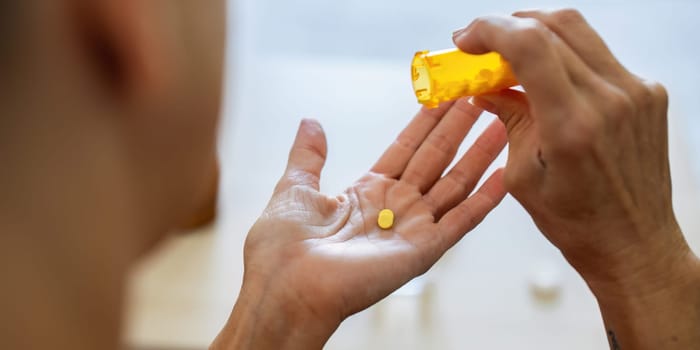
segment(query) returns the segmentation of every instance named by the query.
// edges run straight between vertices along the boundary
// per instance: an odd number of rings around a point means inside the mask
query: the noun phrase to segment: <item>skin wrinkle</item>
[[[302,293],[299,291],[294,291],[296,294],[296,300],[300,300],[304,306],[304,309],[310,310],[312,314],[312,318],[316,319],[321,321],[319,322],[325,322],[326,318],[322,317],[325,315],[318,310],[316,308],[313,301],[310,301],[307,294]],[[339,312],[335,317],[339,320],[343,319],[342,313]],[[314,294],[313,297],[316,297],[320,295],[325,295],[323,292],[318,294]],[[322,278],[327,276],[321,276]]]
[[[472,125],[481,117],[482,112],[477,110],[469,101],[468,99],[460,99],[453,104],[452,108],[458,110],[459,114],[464,116],[469,119],[468,122]]]
[[[479,180],[479,178],[470,175],[466,170],[458,168],[452,168],[448,174],[444,179],[450,179],[460,190],[460,192],[464,192],[470,189],[474,189]],[[493,159],[496,157],[487,155],[489,159]]]
[[[400,133],[397,139],[399,143],[404,145],[412,153],[418,149],[422,144],[425,139],[429,134],[422,135],[419,137],[413,137],[409,135],[409,133],[404,130],[404,131]],[[418,114],[416,122],[423,122],[435,126],[439,124],[444,117],[432,111],[429,112],[423,112]],[[428,119],[425,121],[421,121],[421,119]]]
[[[457,152],[457,147],[450,139],[449,134],[444,132],[440,133],[435,130],[428,138],[424,144],[426,146],[431,147],[436,150],[442,159],[452,159],[454,154]]]
[[[416,203],[416,200],[409,200],[406,197],[406,202],[408,202],[408,207],[405,205],[400,206],[394,205],[390,208],[385,204],[383,209],[391,209],[395,214],[395,223],[394,227],[395,227],[400,215],[408,212],[413,208]],[[390,189],[394,192],[406,192],[408,187],[404,185],[394,186]],[[417,193],[415,187],[408,192]],[[386,204],[386,199],[389,195],[388,190],[385,196],[385,202]],[[389,186],[390,182],[385,185]]]
[[[352,189],[354,194],[357,199],[357,203],[360,215],[362,222],[362,226],[363,232],[369,232],[369,231],[366,225],[367,225],[367,221],[364,215],[364,212],[362,202],[362,198],[360,195],[356,186],[352,187]]]
[[[416,138],[406,135],[402,135],[394,141],[396,142],[394,144],[409,151],[414,151],[417,149],[421,142]]]
[[[357,200],[353,194],[353,198],[349,200],[345,206],[344,204],[344,212],[345,212],[342,216],[340,221],[338,221],[337,228],[330,230],[328,235],[320,238],[321,239],[329,239],[333,242],[337,243],[346,242],[352,238],[352,236],[346,235],[341,235],[342,227],[346,227],[348,223],[352,220],[353,206],[356,204],[352,204]],[[337,236],[341,236],[340,238]]]
[[[291,184],[286,186],[293,187],[300,187],[311,186],[318,191],[318,184],[320,180],[320,176],[299,170],[289,170],[286,176]]]
[[[347,222],[347,221],[350,216],[351,211],[347,211],[347,214],[338,219],[333,219],[333,224],[329,229],[329,224],[325,223],[311,224],[305,223],[304,226],[311,228],[321,228],[325,231],[330,233],[324,234],[318,238],[326,238],[335,235],[340,231],[336,227],[344,226]]]
[[[341,227],[346,227],[351,217],[352,211],[351,203],[348,202],[342,202],[338,210],[342,209],[340,218],[337,222],[337,224],[334,229],[331,230],[333,234],[327,236],[333,236],[340,232]]]
[[[406,181],[406,178],[412,178],[416,179],[421,178],[425,178],[426,176],[425,172],[426,172],[424,168],[420,167],[412,167],[412,169],[407,169],[399,178],[399,180],[404,181]],[[410,183],[410,185],[417,189],[418,191],[419,192],[424,194],[427,193],[427,190],[423,190],[419,184]]]
[[[454,183],[457,188],[456,192],[466,192],[470,188],[474,189],[474,186],[478,180],[474,179],[468,179],[466,172],[460,169],[453,169],[449,172],[452,176],[449,175],[443,179],[448,180]],[[454,202],[459,200],[452,200],[445,205],[448,207],[452,207]]]
[[[486,157],[487,158],[491,159],[492,158],[496,158],[500,152],[501,151],[495,152],[491,151],[486,147],[482,144],[485,143],[491,143],[492,139],[488,139],[490,140],[478,140],[474,143],[470,149],[470,152],[479,152],[483,153]]]
[[[474,227],[476,222],[476,221],[480,221],[477,217],[472,215],[471,210],[471,206],[460,206],[461,209],[464,213],[463,217],[469,218],[469,222],[468,227]],[[481,199],[481,200],[485,200],[492,203],[493,201],[487,196],[480,192],[476,192],[471,198],[472,202],[476,202]]]
[[[412,153],[415,152],[422,144],[424,140],[419,137],[413,137],[403,131],[395,141],[396,144],[403,148],[404,148]],[[436,126],[440,119],[431,116],[431,119],[435,119],[434,122]],[[427,117],[422,117],[425,118]]]
[[[422,199],[431,209],[431,212],[436,212],[439,210],[439,206],[437,202],[432,196],[429,191],[428,193],[423,196]]]

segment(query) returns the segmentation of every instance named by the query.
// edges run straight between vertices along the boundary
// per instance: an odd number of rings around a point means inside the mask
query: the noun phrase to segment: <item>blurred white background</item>
[[[555,8],[571,6],[580,9],[630,71],[665,84],[670,92],[671,145],[675,203],[679,220],[696,252],[700,247],[700,225],[697,178],[700,173],[700,99],[696,90],[700,76],[699,1],[583,1],[359,0],[337,1],[305,0],[240,0],[231,4],[228,67],[221,145],[223,175],[218,223],[193,235],[171,239],[134,271],[126,330],[127,342],[139,349],[171,348],[205,349],[223,324],[235,300],[242,276],[242,247],[247,231],[263,208],[284,165],[300,117],[315,117],[323,123],[329,138],[329,157],[322,184],[324,192],[338,192],[366,171],[418,108],[411,90],[409,64],[415,50],[451,48],[451,32],[468,24],[475,16],[535,7]],[[538,232],[525,212],[509,197],[487,220],[451,251],[433,270],[404,290],[345,322],[326,347],[333,349],[604,349],[607,345],[596,303],[580,278]],[[466,144],[494,117],[484,115]]]

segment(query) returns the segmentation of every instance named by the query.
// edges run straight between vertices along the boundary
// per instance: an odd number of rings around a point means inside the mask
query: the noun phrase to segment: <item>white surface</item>
[[[261,211],[285,165],[287,153],[300,117],[312,116],[321,120],[329,137],[329,158],[321,186],[327,192],[338,192],[364,172],[405,125],[417,108],[410,89],[408,62],[414,50],[447,47],[451,30],[480,13],[521,8],[515,1],[476,5],[468,1],[381,1],[357,0],[348,2],[247,0],[237,3],[234,19],[226,104],[221,146],[223,169],[221,217],[216,226],[197,235],[172,239],[134,271],[127,331],[128,342],[141,346],[206,348],[227,317],[236,297],[242,273],[242,246],[246,232]],[[508,197],[478,229],[471,233],[422,279],[424,292],[420,297],[394,296],[346,321],[329,343],[327,349],[602,349],[607,346],[597,307],[585,284],[541,235],[515,201]],[[638,1],[632,6],[616,1],[586,1],[583,9],[632,71],[663,81],[671,92],[672,156],[675,202],[679,219],[696,251],[700,246],[700,219],[698,215],[698,190],[690,169],[696,164],[693,142],[700,130],[695,112],[700,109],[696,88],[699,25],[694,18],[700,6],[692,1]],[[532,272],[544,260],[558,271],[559,295],[553,303],[543,304],[533,298],[530,289]],[[486,115],[475,129],[480,131],[491,117]]]

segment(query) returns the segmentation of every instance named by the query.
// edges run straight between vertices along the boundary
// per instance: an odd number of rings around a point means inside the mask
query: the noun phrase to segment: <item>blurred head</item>
[[[5,163],[0,187],[14,199],[7,209],[17,215],[6,215],[19,222],[32,220],[25,212],[53,217],[52,225],[110,227],[118,227],[123,233],[122,240],[132,239],[145,247],[190,215],[211,185],[215,168],[215,136],[221,96],[225,0],[67,0],[51,1],[23,0],[1,2],[0,11],[0,50],[1,56],[0,81],[0,158]],[[130,231],[142,237],[129,237]]]

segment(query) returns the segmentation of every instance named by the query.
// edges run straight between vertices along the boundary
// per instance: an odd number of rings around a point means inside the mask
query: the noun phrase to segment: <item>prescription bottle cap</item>
[[[431,100],[432,92],[432,81],[430,75],[430,71],[428,67],[428,63],[426,61],[426,57],[429,51],[422,51],[415,54],[412,65],[412,80],[414,91],[420,103],[426,103]]]

